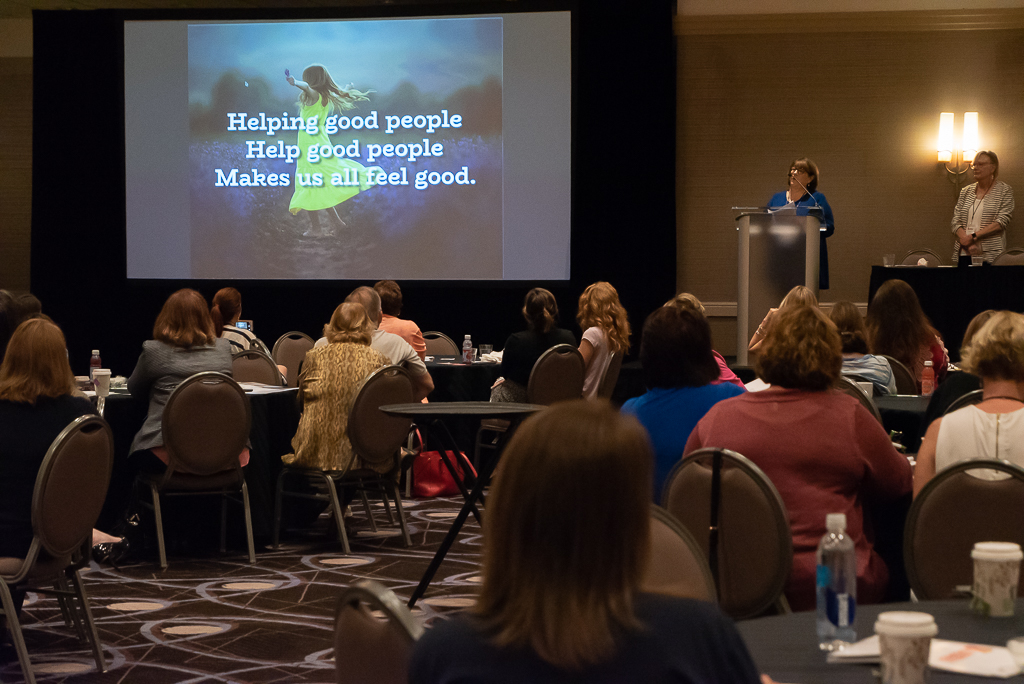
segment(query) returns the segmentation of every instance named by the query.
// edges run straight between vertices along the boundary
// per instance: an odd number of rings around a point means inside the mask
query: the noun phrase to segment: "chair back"
[[[914,500],[907,517],[904,535],[904,557],[909,583],[920,600],[936,600],[954,598],[957,585],[971,585],[973,580],[973,562],[970,554],[975,543],[981,541],[1003,541],[1024,544],[1024,468],[1006,461],[988,460],[971,460],[958,463],[940,472],[927,483]],[[1009,475],[1003,479],[983,479],[969,473],[980,469],[995,471]],[[1024,573],[1022,573],[1017,595],[1024,595]]]
[[[966,406],[978,404],[983,400],[983,389],[978,389],[967,393],[954,400],[946,409],[943,413],[943,416]]]
[[[882,424],[882,418],[879,410],[870,396],[868,396],[854,380],[846,376],[840,376],[833,388],[856,399],[871,413],[880,424]]]
[[[650,553],[641,586],[644,592],[716,602],[717,598],[715,586],[704,552],[698,543],[682,524],[663,508],[651,505],[651,542]]]
[[[220,373],[208,371],[196,374],[183,381],[169,396],[162,415],[162,432],[169,459],[168,474],[183,472],[201,476],[214,474],[238,467],[238,456],[246,447],[251,425],[251,407],[244,391],[232,378]]]
[[[306,353],[314,347],[315,342],[311,337],[301,331],[291,331],[281,336],[274,344],[272,356],[276,364],[287,367],[286,383],[287,387],[297,387],[300,366],[304,360]]]
[[[272,359],[262,351],[254,349],[249,349],[233,353],[232,358],[232,376],[236,382],[252,382],[270,385],[283,385],[281,373]]]
[[[453,340],[443,333],[436,331],[429,331],[422,333],[426,347],[425,354],[433,356],[459,356],[461,353],[461,348],[457,346]]]
[[[677,464],[667,479],[662,504],[696,539],[707,559],[717,586],[719,602],[723,610],[737,620],[759,615],[780,600],[792,566],[792,538],[787,511],[778,491],[761,469],[742,455],[725,449],[703,448],[692,453]]]
[[[81,548],[86,540],[91,538],[92,530],[103,506],[112,471],[114,446],[112,433],[108,424],[99,416],[88,415],[77,418],[61,431],[49,448],[38,471],[32,501],[31,516],[34,535],[39,539],[44,550],[54,558],[64,557]]]
[[[585,363],[578,349],[569,344],[559,344],[548,349],[539,357],[531,372],[527,388],[527,395],[531,404],[549,405],[561,401],[581,399],[585,374]]]
[[[917,265],[920,259],[923,258],[927,261],[927,267],[936,267],[942,265],[942,261],[938,254],[930,249],[909,250],[900,260],[900,265],[909,266]]]
[[[1018,248],[1010,248],[998,255],[993,261],[993,265],[1024,265],[1024,249]]]
[[[897,390],[897,394],[904,395],[915,395],[919,394],[918,384],[915,376],[902,362],[890,356],[884,354],[880,356],[888,361],[892,370]]]
[[[391,365],[375,370],[365,381],[354,401],[350,412],[348,424],[348,436],[354,451],[364,463],[371,465],[392,466],[398,462],[397,457],[400,448],[407,440],[412,422],[409,418],[388,415],[378,409],[382,405],[411,403],[415,401],[414,389],[408,372],[400,366]]]
[[[345,591],[340,598],[335,617],[334,651],[336,666],[336,680],[338,684],[406,684],[409,680],[408,668],[412,645],[423,635],[424,628],[412,615],[408,608],[391,590],[372,580],[363,580]],[[384,618],[379,618],[368,610],[367,605]]]
[[[601,398],[610,399],[614,392],[621,369],[623,354],[620,352],[614,352],[611,357],[607,368],[598,387],[597,396]]]

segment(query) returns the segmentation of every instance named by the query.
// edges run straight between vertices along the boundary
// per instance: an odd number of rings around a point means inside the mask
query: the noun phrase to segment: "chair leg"
[[[59,608],[66,627],[70,629],[74,629],[74,624],[66,596],[60,595],[56,596]],[[64,589],[59,580],[55,584],[55,589],[60,590]]]
[[[396,511],[403,537],[404,542],[406,547],[411,547],[412,543],[411,539],[402,507],[397,483],[391,482],[394,494]]]
[[[323,475],[324,479],[328,486],[328,490],[338,531],[339,540],[342,545],[343,553],[347,555],[351,554],[349,542],[346,530],[345,531],[344,514],[338,496],[335,483],[329,476]]]
[[[361,482],[359,491],[364,505],[364,507],[371,526],[372,531],[376,533],[378,530],[366,493],[365,489],[362,488],[363,484]]]
[[[66,613],[65,618],[65,622],[68,628],[73,629],[80,640],[84,641],[88,638],[80,617],[69,594],[55,594],[62,613]],[[55,581],[54,586],[57,591],[64,592],[71,592],[71,587],[65,575],[59,575]]]
[[[272,547],[276,550],[279,546],[279,540],[282,515],[283,493],[283,484],[286,470],[282,469],[277,478],[275,493],[275,501],[274,518],[272,534]]]
[[[254,541],[252,527],[249,499],[247,485],[243,478],[241,486],[242,500],[246,529],[248,550],[249,560],[250,564],[255,564],[256,561],[254,549]]]
[[[76,594],[81,606],[89,641],[92,648],[97,665],[98,671],[102,673],[107,671],[107,668],[102,646],[93,617],[86,592],[77,568],[70,576]]]
[[[226,554],[226,531],[228,494],[223,494],[221,500],[221,513],[219,547],[220,554]]]
[[[150,483],[150,487],[153,504],[153,506],[158,545],[159,561],[162,570],[166,570],[168,566],[166,554],[165,544],[162,521],[162,516],[160,502],[160,496],[155,484]]]
[[[12,595],[6,582],[0,580],[0,599],[6,619],[8,629],[16,650],[26,684],[36,684],[17,614]]]
[[[388,523],[392,526],[396,523],[392,514],[386,487],[382,485],[380,492]]]

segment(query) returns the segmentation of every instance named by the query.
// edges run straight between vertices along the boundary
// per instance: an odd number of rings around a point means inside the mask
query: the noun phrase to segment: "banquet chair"
[[[576,347],[566,344],[559,344],[548,349],[539,357],[531,371],[527,387],[527,402],[546,406],[558,402],[581,398],[586,370],[586,365],[581,354]],[[481,449],[496,449],[498,437],[508,430],[509,421],[497,419],[483,420],[477,433],[473,466],[479,470],[479,458]],[[491,439],[485,441],[483,437],[485,433],[492,433]]]
[[[37,475],[31,506],[32,541],[25,558],[0,558],[0,600],[7,625],[26,683],[34,684],[35,680],[12,593],[25,590],[56,594],[66,622],[75,628],[80,638],[90,643],[98,672],[106,672],[106,662],[79,570],[86,565],[92,541],[92,530],[103,505],[113,465],[113,436],[109,426],[101,417],[88,415],[77,418],[61,431],[48,449]]]
[[[1004,541],[1024,544],[1024,468],[1006,461],[988,460],[971,460],[957,463],[938,473],[927,483],[914,500],[907,517],[904,536],[904,556],[908,578],[915,595],[922,600],[937,600],[953,598],[958,595],[957,586],[971,585],[973,578],[973,564],[971,552],[975,543],[981,541]],[[996,470],[1004,479],[983,479],[970,473],[977,470],[988,471],[979,474],[992,476]],[[1017,595],[1024,595],[1024,573],[1022,573]]]
[[[238,455],[247,447],[251,423],[251,407],[244,391],[232,378],[217,372],[207,371],[190,376],[172,392],[162,413],[162,432],[169,463],[163,473],[140,473],[136,480],[137,486],[150,489],[151,503],[140,500],[154,511],[160,567],[165,570],[168,566],[164,537],[161,497],[201,496],[218,495],[222,497],[221,508],[220,551],[226,552],[227,501],[240,491],[246,531],[249,563],[255,563],[255,557],[248,490]]]
[[[376,523],[365,494],[368,490],[381,495],[387,515],[391,518],[388,495],[393,497],[403,540],[407,547],[412,544],[402,506],[398,485],[398,477],[401,466],[400,452],[407,439],[412,422],[409,418],[391,416],[380,411],[380,406],[415,402],[412,379],[404,368],[392,365],[377,369],[364,382],[353,403],[347,425],[347,435],[357,458],[370,467],[327,471],[295,466],[284,466],[278,476],[276,488],[273,536],[273,547],[278,548],[282,514],[283,497],[313,499],[330,503],[344,554],[352,553],[343,518],[343,508],[337,492],[338,487],[353,486],[361,493],[371,527],[376,532]],[[307,484],[322,485],[326,493],[309,493],[309,488],[288,490],[284,486],[288,478],[299,478]],[[388,467],[383,474],[371,466]]]
[[[271,357],[261,351],[252,349],[235,352],[232,356],[232,376],[236,382],[251,382],[269,385],[281,386],[286,383],[279,370]]]
[[[372,580],[361,580],[341,595],[335,615],[334,656],[336,667],[336,680],[338,684],[405,684],[408,680],[408,664],[413,645],[423,634],[425,629],[393,591]]]
[[[314,347],[314,340],[305,333],[298,331],[291,331],[281,336],[274,344],[272,356],[276,364],[287,367],[286,386],[291,387],[297,387],[300,367],[305,357],[306,353]]]
[[[871,413],[881,425],[883,421],[879,410],[870,396],[866,394],[852,377],[848,376],[840,376],[833,388],[856,399]]]
[[[905,266],[916,266],[921,258],[925,259],[928,267],[936,267],[942,265],[942,261],[938,254],[932,250],[925,248],[926,249],[910,250],[901,258],[899,264]]]
[[[460,356],[461,350],[452,339],[443,333],[436,331],[430,331],[422,333],[426,347],[425,354],[433,356]]]
[[[714,448],[703,448],[692,452],[675,466],[667,479],[661,503],[696,539],[708,561],[721,608],[736,620],[758,616],[773,608],[778,612],[790,612],[783,593],[792,565],[792,537],[787,511],[780,495],[763,471],[747,458],[733,451]]]
[[[884,354],[880,356],[888,361],[892,370],[897,390],[897,394],[902,395],[919,395],[918,383],[913,373],[900,361],[890,356]]]
[[[617,352],[612,354],[609,364],[602,378],[597,391],[597,396],[601,398],[610,399],[614,392],[621,369],[623,353]]]
[[[1024,265],[1024,249],[1018,248],[1010,248],[998,255],[992,262],[993,265]]]
[[[641,591],[685,598],[690,598],[712,602],[717,602],[715,585],[703,551],[698,543],[682,524],[663,508],[651,505],[651,543],[649,556],[641,586]]]
[[[942,414],[945,415],[966,406],[978,404],[983,400],[983,389],[978,389],[967,393],[959,397],[952,402]]]

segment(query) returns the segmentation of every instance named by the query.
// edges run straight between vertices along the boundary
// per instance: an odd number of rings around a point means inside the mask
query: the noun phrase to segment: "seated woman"
[[[707,316],[706,309],[697,297],[689,293],[684,292],[677,295],[663,305],[684,309],[692,309],[700,313],[703,318]],[[745,389],[744,383],[733,371],[720,353],[712,348],[712,353],[719,368],[719,376],[712,384],[727,382]]]
[[[546,289],[534,288],[527,293],[522,313],[528,325],[528,330],[510,335],[503,350],[501,366],[502,377],[493,386],[490,400],[494,402],[525,402],[527,398],[527,387],[534,364],[546,350],[559,344],[577,345],[572,332],[557,327],[558,308],[554,295]]]
[[[891,500],[910,494],[912,474],[908,460],[894,449],[888,435],[875,418],[854,398],[830,389],[839,376],[842,363],[841,344],[836,328],[817,307],[793,307],[779,311],[754,366],[759,376],[773,386],[765,391],[745,394],[715,405],[697,425],[684,448],[686,454],[703,447],[717,447],[735,450],[758,465],[778,489],[788,512],[792,533],[794,560],[785,593],[794,611],[815,609],[816,548],[824,532],[827,513],[846,513],[848,533],[855,545],[857,560],[857,598],[859,603],[877,603],[884,597],[889,575],[885,563],[875,550],[864,529],[864,500]]]
[[[0,370],[0,557],[24,558],[33,537],[31,509],[35,483],[40,466],[53,441],[69,423],[81,416],[96,413],[91,402],[87,398],[74,396],[75,380],[68,362],[65,339],[60,329],[52,323],[41,319],[32,319],[21,324],[11,336]],[[114,538],[94,532],[94,537]]]
[[[382,354],[369,346],[374,326],[362,304],[344,303],[337,307],[323,332],[329,344],[308,351],[299,378],[299,392],[303,410],[296,434],[292,440],[293,453],[282,456],[282,461],[286,464],[329,471],[347,469],[351,463],[355,468],[363,467],[361,463],[352,464],[355,455],[346,433],[348,416],[362,383],[373,371],[386,365],[388,361]]]
[[[220,336],[214,326],[206,301],[200,293],[191,289],[181,289],[171,295],[165,303],[155,322],[152,340],[143,343],[143,349],[136,366],[126,384],[132,396],[149,398],[149,410],[146,420],[132,442],[130,453],[140,468],[160,470],[169,462],[164,446],[161,425],[163,410],[171,394],[182,381],[199,372],[214,371],[230,376],[232,372],[231,343]],[[239,457],[243,466],[248,462],[248,450]]]
[[[680,459],[690,433],[699,420],[718,402],[744,393],[743,389],[730,383],[715,383],[719,375],[719,370],[712,353],[710,327],[705,317],[695,309],[665,306],[652,313],[645,322],[642,333],[640,353],[644,382],[649,391],[627,401],[622,407],[622,412],[637,417],[650,437],[654,453],[654,497],[659,502],[665,480],[673,467]]]
[[[579,348],[586,364],[583,394],[583,398],[595,398],[601,383],[609,366],[613,354],[625,354],[629,348],[630,327],[627,314],[619,300],[618,293],[612,285],[606,282],[597,282],[587,287],[579,299],[577,319],[584,332]]]
[[[915,377],[920,387],[925,361],[932,360],[937,382],[945,377],[948,364],[948,357],[941,338],[922,310],[917,295],[909,284],[901,280],[889,280],[882,284],[869,305],[866,320],[869,347],[874,354],[890,356],[904,364]]]
[[[1005,460],[1024,466],[1024,314],[1000,311],[993,314],[974,336],[969,346],[962,350],[962,366],[970,373],[980,376],[982,381],[983,399],[980,403],[962,408],[935,420],[929,427],[919,450],[914,477],[915,496],[936,473],[960,461],[979,459]],[[980,478],[1002,477],[997,472],[975,471]]]
[[[843,358],[841,373],[845,376],[854,376],[873,383],[876,394],[893,396],[897,393],[895,380],[890,364],[885,358],[868,353],[867,336],[863,318],[855,305],[847,301],[841,301],[834,304],[829,315],[830,320],[836,325],[841,338]]]
[[[257,338],[250,330],[240,328],[236,325],[240,318],[242,309],[240,292],[236,288],[228,287],[218,291],[213,298],[210,313],[215,331],[223,338],[229,341],[234,352],[250,349]]]
[[[805,286],[799,285],[792,288],[783,299],[778,308],[771,308],[757,328],[748,345],[748,351],[755,352],[759,350],[771,328],[775,317],[779,311],[794,306],[803,306],[818,307],[818,301],[814,292]]]
[[[922,424],[928,426],[936,419],[944,415],[953,402],[965,395],[982,388],[981,378],[960,368],[951,365],[944,381],[935,390],[929,401]],[[971,342],[976,334],[996,311],[989,309],[977,314],[970,322],[964,334],[961,346],[961,351],[970,346]]]
[[[374,284],[373,288],[380,297],[382,317],[377,329],[397,335],[409,343],[421,360],[425,360],[426,354],[426,344],[421,331],[417,324],[410,320],[398,318],[401,314],[403,303],[402,290],[394,280],[382,280]]]
[[[439,684],[449,682],[586,682],[593,684],[628,682],[759,682],[757,671],[735,627],[714,604],[639,592],[650,541],[651,454],[642,427],[633,419],[619,414],[605,401],[578,401],[560,403],[524,421],[503,454],[501,475],[492,486],[484,526],[483,584],[475,607],[430,629],[417,641],[409,663],[409,681],[413,684]]]

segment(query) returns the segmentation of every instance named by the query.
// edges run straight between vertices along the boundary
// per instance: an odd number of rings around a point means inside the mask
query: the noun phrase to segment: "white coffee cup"
[[[110,369],[93,369],[93,382],[97,397],[103,398],[109,395],[111,373]]]
[[[971,606],[976,612],[993,617],[1007,617],[1013,615],[1017,594],[1021,561],[1024,556],[1020,545],[1012,542],[979,542],[974,545],[971,555],[974,562],[974,577]]]
[[[875,632],[879,637],[882,678],[883,684],[925,684],[931,640],[938,632],[934,619],[930,614],[910,611],[892,611],[880,613],[874,626]]]

